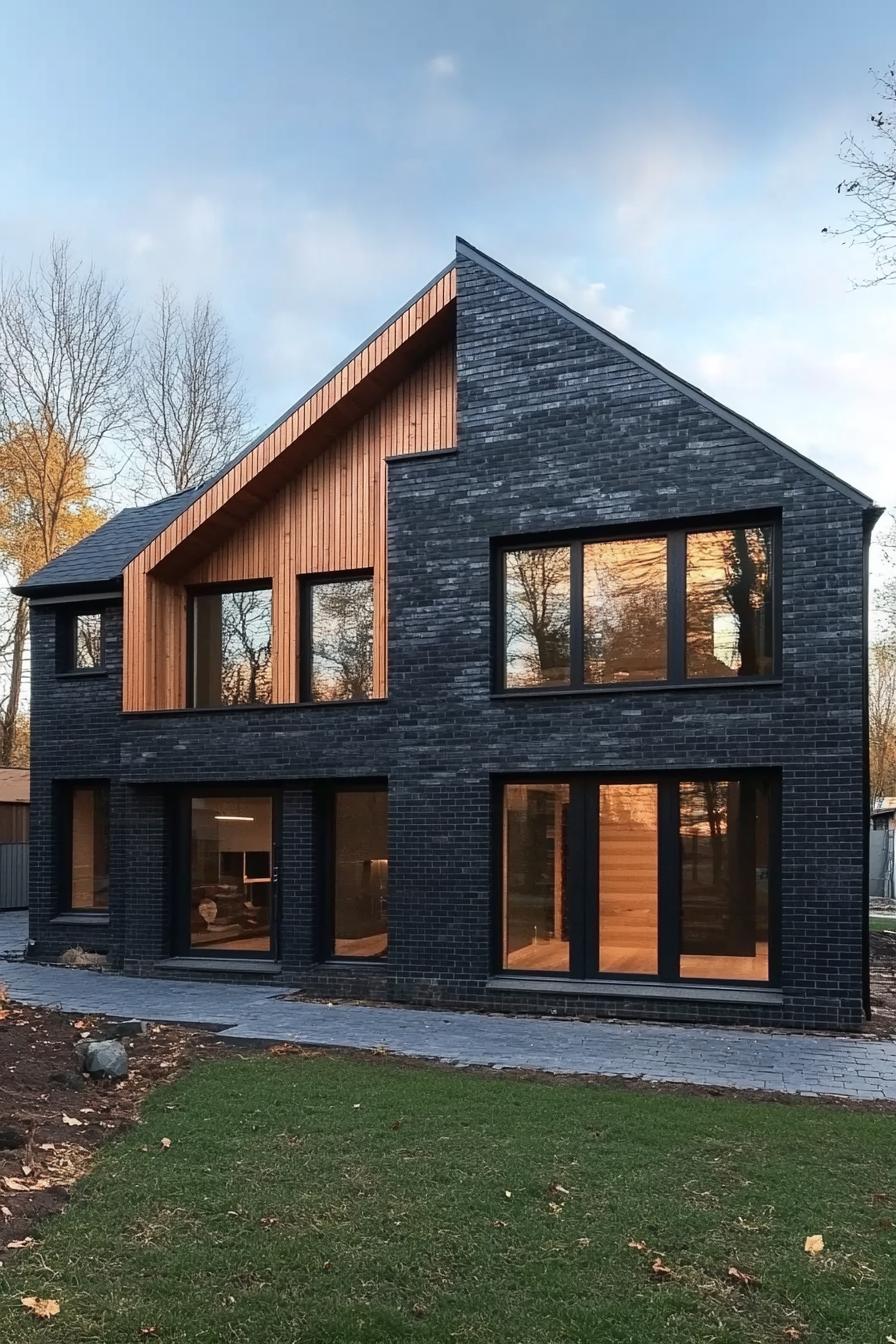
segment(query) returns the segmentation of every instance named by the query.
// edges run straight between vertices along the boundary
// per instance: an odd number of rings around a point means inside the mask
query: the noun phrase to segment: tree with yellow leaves
[[[48,255],[25,273],[0,278],[0,564],[9,583],[18,583],[98,526],[106,515],[96,502],[91,474],[103,442],[125,424],[134,329],[124,312],[120,291],[109,287],[102,273],[72,262],[66,243],[56,243]],[[0,637],[0,765],[20,763],[21,697],[28,633],[27,603],[8,597]]]

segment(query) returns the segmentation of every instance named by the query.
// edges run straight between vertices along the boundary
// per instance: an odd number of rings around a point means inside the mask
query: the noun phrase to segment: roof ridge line
[[[506,280],[518,289],[595,337],[645,370],[655,374],[675,390],[695,401],[795,465],[865,508],[874,507],[874,500],[831,471],[770,433],[622,339],[479,249],[458,235],[456,241],[457,253]]]

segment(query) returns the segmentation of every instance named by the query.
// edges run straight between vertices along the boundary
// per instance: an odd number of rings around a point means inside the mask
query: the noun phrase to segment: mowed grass
[[[211,1061],[149,1099],[144,1123],[105,1150],[92,1174],[78,1186],[67,1211],[38,1228],[39,1247],[8,1258],[0,1284],[0,1341],[55,1338],[68,1344],[140,1340],[283,1344],[385,1344],[398,1341],[528,1344],[700,1344],[704,1341],[803,1341],[882,1344],[896,1332],[896,1122],[892,1114],[804,1104],[766,1103],[467,1073],[388,1060],[262,1054]],[[52,1322],[33,1321],[18,1303],[22,1295],[57,1298],[62,1310]],[[813,1258],[803,1248],[807,1234],[822,1234],[825,1252]],[[731,1266],[759,1281],[746,1287],[728,1274]],[[654,1273],[658,1258],[671,1274]]]
[[[885,914],[883,915],[870,915],[869,920],[870,927],[872,931],[896,932],[896,914]]]

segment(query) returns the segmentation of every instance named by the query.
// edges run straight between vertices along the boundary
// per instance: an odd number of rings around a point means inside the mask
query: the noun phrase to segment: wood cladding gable
[[[415,367],[309,460],[297,466],[269,499],[260,502],[206,554],[195,558],[187,551],[176,574],[166,565],[154,572],[145,567],[148,549],[125,572],[125,646],[122,708],[130,711],[183,708],[187,702],[186,667],[187,590],[191,585],[229,583],[258,578],[273,582],[272,682],[274,703],[289,703],[298,699],[297,658],[299,631],[298,579],[303,575],[358,570],[374,571],[374,695],[386,694],[387,585],[386,581],[387,457],[454,448],[456,437],[456,385],[454,335],[418,358]]]

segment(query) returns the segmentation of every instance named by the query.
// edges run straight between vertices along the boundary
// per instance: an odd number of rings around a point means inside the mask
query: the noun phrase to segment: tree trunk
[[[26,599],[20,598],[18,602],[13,633],[9,694],[2,723],[2,742],[0,742],[0,766],[9,767],[15,758],[15,753],[24,659],[28,630],[28,608]]]

